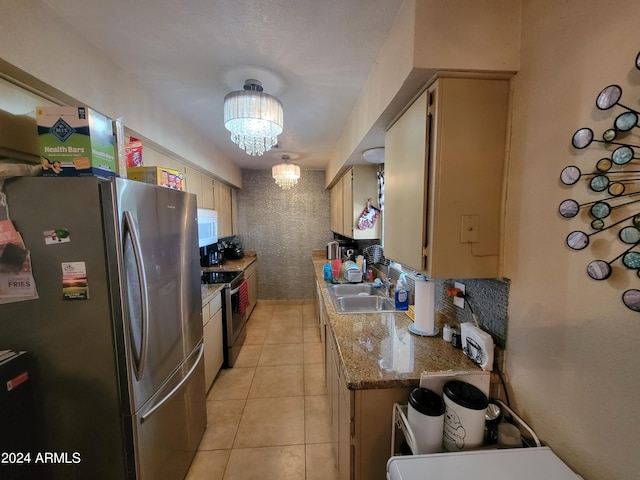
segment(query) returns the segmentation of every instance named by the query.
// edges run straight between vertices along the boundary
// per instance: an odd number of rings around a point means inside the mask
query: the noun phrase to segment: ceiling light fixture
[[[272,166],[272,175],[275,180],[275,183],[284,190],[287,190],[293,187],[297,182],[300,177],[300,166],[297,164],[288,162],[290,158],[288,155],[283,155],[282,157],[283,163]]]
[[[363,156],[366,161],[371,163],[378,164],[384,163],[385,155],[385,151],[383,147],[379,147],[377,148],[372,148],[364,151]]]
[[[231,140],[249,155],[260,156],[277,144],[277,136],[283,132],[283,108],[281,102],[274,96],[264,93],[261,82],[254,79],[246,79],[243,90],[231,92],[224,97],[224,120],[225,128],[231,132]]]

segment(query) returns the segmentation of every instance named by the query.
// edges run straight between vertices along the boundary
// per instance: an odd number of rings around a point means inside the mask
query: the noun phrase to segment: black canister
[[[462,349],[462,339],[461,332],[458,330],[454,330],[452,333],[452,346],[459,349]]]

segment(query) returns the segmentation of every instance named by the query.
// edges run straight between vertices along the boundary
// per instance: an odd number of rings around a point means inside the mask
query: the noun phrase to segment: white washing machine
[[[462,479],[487,480],[575,480],[582,478],[577,475],[554,454],[549,447],[538,447],[536,448],[525,448],[482,450],[407,456],[395,456],[390,458],[387,464],[387,480],[458,480]]]

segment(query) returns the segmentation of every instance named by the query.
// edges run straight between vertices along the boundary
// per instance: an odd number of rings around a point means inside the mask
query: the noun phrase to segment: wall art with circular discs
[[[611,277],[613,264],[619,261],[624,268],[637,271],[635,277],[640,277],[640,212],[637,205],[640,200],[640,155],[640,145],[632,142],[640,140],[638,132],[640,112],[620,103],[622,96],[622,87],[614,84],[603,89],[596,98],[596,107],[600,110],[622,111],[614,119],[612,128],[605,129],[601,139],[596,139],[591,128],[585,127],[578,129],[572,137],[572,147],[581,150],[591,146],[599,152],[600,156],[588,173],[583,172],[578,166],[572,165],[564,167],[559,178],[563,184],[568,186],[583,185],[594,200],[582,203],[572,199],[563,200],[559,207],[560,216],[568,219],[576,217],[581,211],[588,211],[590,231],[577,230],[570,232],[566,239],[567,247],[577,251],[585,249],[596,236],[610,229],[617,229],[617,238],[621,243],[620,251],[610,255],[614,258],[595,259],[586,266],[587,274],[592,280],[605,281]],[[640,289],[632,288],[624,291],[622,298],[624,305],[633,311],[640,312]],[[635,60],[635,68],[640,70],[640,52]]]

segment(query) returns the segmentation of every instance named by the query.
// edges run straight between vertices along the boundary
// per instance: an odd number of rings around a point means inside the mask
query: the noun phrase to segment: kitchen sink
[[[383,296],[385,291],[381,288],[375,288],[371,283],[362,283],[358,284],[337,284],[329,285],[329,292],[337,297],[356,295],[378,295]]]
[[[394,303],[384,297],[376,295],[367,295],[365,296],[349,296],[337,297],[335,304],[339,313],[373,313],[393,311],[395,310]]]
[[[330,297],[338,314],[361,313],[374,313],[391,312],[395,311],[395,307],[394,302],[385,296],[383,288],[377,288],[370,284],[336,284],[328,286]]]

